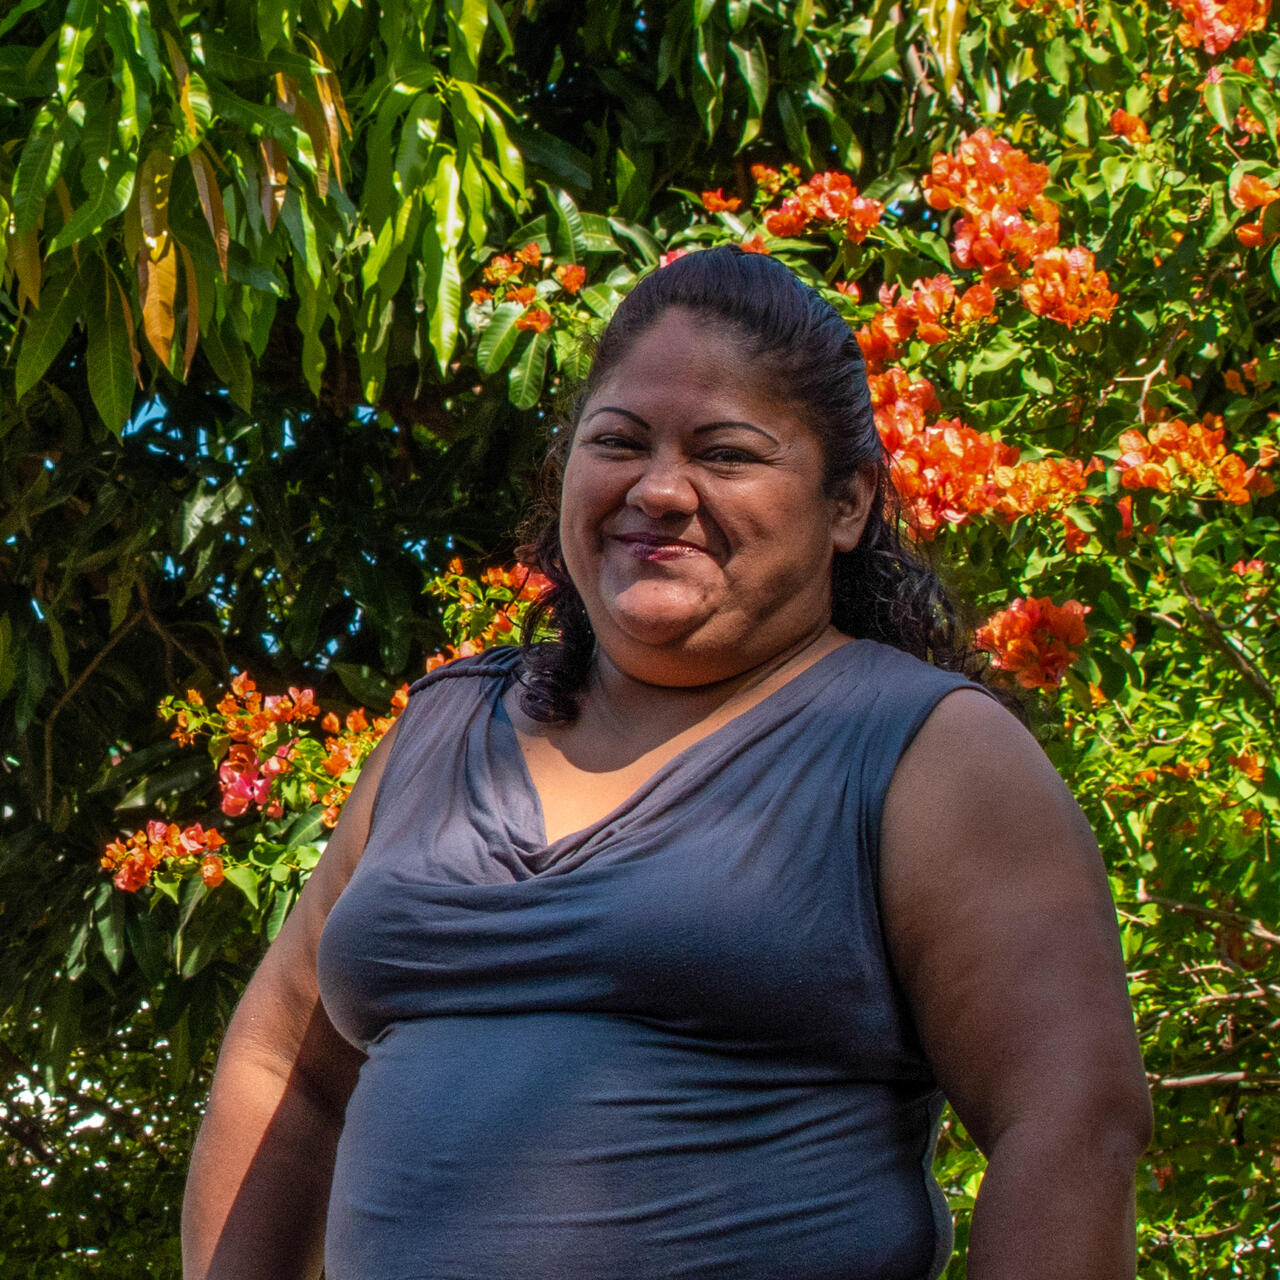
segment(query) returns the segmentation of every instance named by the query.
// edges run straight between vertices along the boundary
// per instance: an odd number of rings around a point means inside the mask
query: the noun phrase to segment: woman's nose
[[[686,472],[681,460],[653,454],[644,459],[642,470],[629,491],[626,499],[651,519],[673,514],[692,514],[699,505],[698,493]]]

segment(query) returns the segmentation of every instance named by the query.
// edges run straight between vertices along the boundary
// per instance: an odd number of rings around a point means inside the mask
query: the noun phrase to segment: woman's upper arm
[[[1128,1129],[1142,1146],[1149,1122],[1145,1078],[1134,1032],[1114,911],[1101,858],[1088,823],[1038,745],[1013,717],[980,692],[960,690],[943,699],[902,757],[886,799],[881,840],[881,898],[890,949],[939,1082],[979,1145],[988,1152],[1008,1127],[1056,1112],[1065,1119]]]
[[[290,1070],[297,1069],[313,1076],[318,1087],[326,1088],[330,1069],[342,1061],[342,1081],[333,1081],[338,1095],[334,1101],[345,1101],[346,1078],[358,1067],[360,1056],[334,1033],[317,1038],[314,1031],[318,1020],[328,1025],[319,998],[316,971],[317,946],[328,914],[357,866],[369,835],[374,803],[385,764],[399,724],[392,726],[366,762],[324,852],[246,990],[226,1039],[240,1051],[257,1054]],[[305,1045],[318,1044],[326,1062],[314,1064],[300,1060]]]

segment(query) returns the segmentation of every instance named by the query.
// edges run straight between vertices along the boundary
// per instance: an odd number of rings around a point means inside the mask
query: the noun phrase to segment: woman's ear
[[[832,529],[833,548],[839,552],[852,551],[859,543],[876,497],[878,473],[874,466],[868,465],[860,469],[849,479],[844,493],[835,500]]]

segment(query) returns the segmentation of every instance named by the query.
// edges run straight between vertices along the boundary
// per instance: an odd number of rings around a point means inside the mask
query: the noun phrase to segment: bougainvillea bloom
[[[1247,211],[1263,208],[1280,199],[1280,189],[1254,174],[1249,173],[1242,176],[1239,182],[1230,189],[1230,198],[1237,208]]]
[[[1198,493],[1238,504],[1249,502],[1253,496],[1266,496],[1275,490],[1272,481],[1264,474],[1262,461],[1249,468],[1238,454],[1226,450],[1225,431],[1218,416],[1208,414],[1202,422],[1189,424],[1179,419],[1153,425],[1147,433],[1131,429],[1120,436],[1121,455],[1115,464],[1123,487],[1131,490],[1148,488],[1163,492],[1178,490]]]
[[[515,258],[521,262],[534,267],[540,265],[542,258],[541,250],[537,242],[530,242],[515,253]]]
[[[485,280],[491,284],[503,284],[514,277],[518,278],[523,269],[523,263],[515,260],[505,255],[496,255],[486,266],[483,273]]]
[[[1263,29],[1270,11],[1270,0],[1174,0],[1174,4],[1186,21],[1178,26],[1176,34],[1184,47],[1203,47],[1208,54],[1219,54],[1243,35]]]
[[[568,293],[576,295],[580,290],[585,282],[587,272],[584,266],[576,264],[563,264],[556,267],[554,273],[555,279]]]
[[[135,892],[149,884],[156,869],[167,863],[199,858],[203,867],[204,859],[217,856],[212,852],[225,844],[223,837],[215,828],[206,829],[199,823],[181,829],[175,824],[152,819],[143,829],[136,831],[126,838],[113,841],[107,846],[100,860],[102,868],[112,873],[112,880],[117,888],[127,892]]]
[[[1149,141],[1149,133],[1144,122],[1141,118],[1122,109],[1117,109],[1112,113],[1109,123],[1109,128],[1112,133],[1125,138],[1136,145],[1144,144]]]
[[[976,634],[975,642],[978,647],[993,654],[993,666],[1014,674],[1017,683],[1026,688],[1058,688],[1067,668],[1079,655],[1072,647],[1082,644],[1086,636],[1085,616],[1091,609],[1072,598],[1057,606],[1048,598],[1028,598],[1014,600],[1010,606],[994,615]]]
[[[1021,284],[1021,294],[1024,304],[1032,313],[1071,327],[1095,318],[1109,319],[1118,299],[1108,288],[1109,280],[1106,272],[1094,270],[1094,255],[1087,249],[1074,247],[1069,249],[1054,249],[1042,254],[1035,260],[1032,277]]]
[[[737,197],[725,197],[721,188],[710,191],[702,191],[701,196],[701,201],[705,209],[710,213],[735,212],[741,206],[742,200]]]
[[[549,329],[552,323],[552,317],[549,311],[541,308],[530,308],[515,319],[515,328],[532,331],[536,333],[542,333]]]

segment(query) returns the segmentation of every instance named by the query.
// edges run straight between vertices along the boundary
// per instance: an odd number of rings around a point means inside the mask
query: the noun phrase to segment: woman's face
[[[837,498],[824,493],[821,441],[793,407],[764,384],[738,341],[693,312],[672,308],[641,336],[584,405],[564,474],[560,526],[563,555],[606,657],[629,675],[658,685],[695,686],[738,675],[821,634],[829,622],[831,555],[855,547],[870,507],[874,480],[862,474]]]

